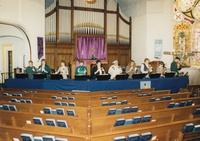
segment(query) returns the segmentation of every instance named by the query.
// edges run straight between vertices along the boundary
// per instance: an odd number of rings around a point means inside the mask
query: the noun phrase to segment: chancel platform
[[[177,92],[180,88],[185,88],[189,84],[189,80],[188,77],[174,77],[172,78],[164,78],[148,79],[128,80],[113,80],[101,81],[91,80],[87,81],[67,80],[41,80],[11,79],[6,80],[5,85],[5,87],[10,88],[14,88],[33,89],[37,89],[58,90],[78,90],[93,91],[114,90],[136,89],[141,89],[139,88],[144,87],[147,85],[147,87],[155,88],[157,90],[165,90],[169,89],[173,92]]]

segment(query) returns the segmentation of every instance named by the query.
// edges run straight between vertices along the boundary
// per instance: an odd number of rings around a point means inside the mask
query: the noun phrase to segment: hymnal
[[[115,115],[116,113],[116,109],[114,107],[113,109],[109,109],[108,114],[109,115]]]
[[[146,115],[142,118],[142,122],[150,122],[152,117],[151,115]]]
[[[70,116],[75,116],[75,110],[67,110],[67,115]]]
[[[69,101],[68,106],[72,107],[76,106],[76,104],[72,102],[70,102]]]
[[[67,122],[63,120],[58,120],[57,119],[56,124],[58,127],[68,128]]]
[[[136,124],[141,122],[142,118],[143,117],[138,116],[136,117],[134,117],[133,120],[133,124]]]
[[[138,134],[132,134],[128,136],[127,141],[140,141],[140,135]]]
[[[38,136],[34,136],[33,139],[33,141],[43,141],[43,138]]]
[[[135,107],[132,107],[129,109],[131,113],[134,112],[138,112],[139,108],[138,110],[138,106],[133,106]]]
[[[68,141],[68,139],[62,138],[56,138],[55,141]]]
[[[46,124],[49,126],[56,126],[56,124],[55,119],[46,119]]]
[[[54,102],[55,105],[62,106],[61,102]]]
[[[184,133],[188,133],[193,131],[194,128],[194,124],[193,123],[189,123],[185,125],[183,131]]]
[[[152,133],[150,132],[145,132],[147,133],[142,133],[140,139],[140,140],[145,141],[147,141],[151,140],[152,136]]]
[[[194,132],[200,132],[200,124],[196,125],[194,127]]]
[[[55,136],[46,135],[42,137],[43,139],[43,141],[55,141]]]
[[[17,111],[17,109],[15,105],[9,105],[9,110],[12,111]]]
[[[133,119],[126,119],[125,121],[125,125],[129,125],[133,123]]]
[[[22,140],[23,141],[33,141],[33,135],[31,134],[22,133],[20,136],[21,136]]]
[[[33,120],[34,124],[43,125],[44,125],[43,122],[42,118],[38,117],[34,117]]]
[[[121,118],[123,119],[117,119],[114,126],[123,126],[125,123],[125,119]]]
[[[45,107],[43,110],[45,114],[51,114],[52,113],[51,110],[53,110],[49,107]]]
[[[62,108],[56,108],[56,114],[59,115],[64,115],[65,113],[64,114],[64,109]]]
[[[69,103],[67,102],[61,102],[61,105],[64,106],[69,106]]]
[[[124,136],[119,136],[121,137],[116,137],[112,140],[115,141],[126,141],[126,137]]]
[[[3,106],[3,110],[5,110],[9,111],[9,105],[5,104]]]
[[[116,109],[116,114],[121,114],[122,113],[122,109]]]
[[[130,113],[130,107],[124,107],[122,110],[122,112],[123,114]]]

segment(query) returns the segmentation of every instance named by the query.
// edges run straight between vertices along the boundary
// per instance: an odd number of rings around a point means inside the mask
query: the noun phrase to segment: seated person
[[[179,56],[178,58],[177,56],[171,64],[170,71],[171,69],[171,71],[176,73],[176,75],[179,75],[179,71],[181,70],[181,65]]]
[[[51,73],[51,69],[50,68],[46,63],[45,59],[42,59],[41,62],[41,64],[38,69],[38,72],[44,74],[50,74]]]
[[[83,61],[79,61],[79,65],[76,69],[75,75],[79,76],[83,75],[87,75],[87,68],[84,66],[84,62]]]
[[[101,61],[99,60],[97,60],[95,66],[92,67],[91,72],[91,76],[92,78],[96,78],[97,75],[101,75],[106,74],[106,73],[103,67],[102,66]]]
[[[28,75],[29,79],[33,79],[33,74],[37,72],[36,68],[33,66],[33,61],[30,60],[29,62],[29,66],[27,68],[26,66],[25,73],[29,74]]]
[[[165,72],[166,74],[167,68],[165,66],[164,62],[161,61],[159,64],[159,65],[157,69],[157,73],[160,73],[162,77],[163,75],[164,77]]]
[[[61,74],[63,78],[63,79],[67,79],[67,77],[69,74],[68,67],[66,65],[65,60],[64,62],[62,59],[61,64],[59,68],[55,73],[56,74]]]
[[[145,57],[144,62],[141,66],[140,70],[142,74],[148,74],[152,72],[152,68],[150,64],[150,61],[147,57],[146,59]]]
[[[115,62],[114,60],[112,64],[114,65],[111,65],[108,71],[108,72],[111,76],[110,80],[111,79],[115,79],[116,76],[120,74],[122,74],[122,69],[118,64],[118,60],[115,60]]]
[[[136,74],[137,73],[137,69],[135,61],[131,60],[127,67],[126,68],[126,72],[129,76],[129,79],[131,79],[133,74]]]

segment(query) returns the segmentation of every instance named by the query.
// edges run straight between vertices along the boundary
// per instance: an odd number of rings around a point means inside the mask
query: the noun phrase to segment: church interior
[[[200,141],[200,0],[0,0],[0,141]]]

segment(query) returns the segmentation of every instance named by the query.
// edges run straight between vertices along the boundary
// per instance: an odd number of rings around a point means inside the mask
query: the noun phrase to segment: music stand
[[[167,78],[171,78],[175,76],[175,73],[173,72],[167,72],[169,73],[165,73],[165,77]]]
[[[63,79],[62,75],[58,74],[51,74],[50,77],[51,80],[59,80]]]
[[[16,75],[15,73],[15,78],[18,79],[27,79],[28,78],[28,74],[26,73],[17,73]]]
[[[156,78],[160,78],[161,74],[159,73],[155,73],[153,74],[149,74],[149,78],[153,79]]]
[[[116,76],[116,80],[127,80],[129,76],[128,74],[121,74]]]
[[[133,74],[132,77],[132,79],[142,79],[148,74]]]
[[[76,75],[75,78],[75,80],[78,80],[85,81],[89,79],[89,76],[87,75]]]
[[[98,81],[105,80],[109,80],[111,76],[112,75],[107,74],[105,75],[97,75],[96,77]]]
[[[33,78],[35,79],[42,80],[47,78],[47,74],[33,74]]]

